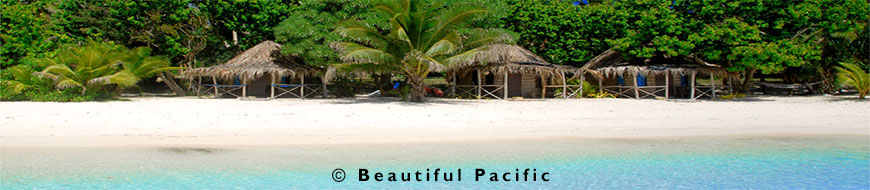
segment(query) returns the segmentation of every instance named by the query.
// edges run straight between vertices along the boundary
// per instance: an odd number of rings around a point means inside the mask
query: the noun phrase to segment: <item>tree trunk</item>
[[[410,89],[408,90],[410,90],[408,94],[408,101],[413,102],[424,102],[425,100],[425,93],[426,95],[424,80],[425,76],[411,76],[408,81]]]
[[[743,94],[748,93],[750,86],[751,88],[751,83],[755,73],[757,69],[753,68],[747,71],[746,71],[743,83],[741,86],[741,87],[738,92],[745,93]]]
[[[159,75],[163,82],[164,83],[172,90],[176,93],[176,96],[186,96],[186,92],[177,84],[171,76],[173,75],[167,71],[162,73]]]
[[[379,73],[381,74],[376,74],[375,78],[376,78],[375,82],[377,86],[381,93],[381,96],[384,96],[386,91],[391,89],[387,89],[386,90],[385,85],[391,83],[391,75],[386,73]]]

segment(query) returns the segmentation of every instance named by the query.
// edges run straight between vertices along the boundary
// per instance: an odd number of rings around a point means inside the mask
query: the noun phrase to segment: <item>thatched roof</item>
[[[615,75],[622,76],[626,74],[633,75],[637,74],[644,76],[652,74],[657,75],[665,72],[669,72],[673,74],[689,74],[693,72],[700,73],[713,73],[719,75],[733,74],[718,65],[711,64],[693,55],[676,57],[662,56],[656,56],[655,60],[653,58],[642,60],[628,60],[618,51],[613,48],[611,48],[587,62],[581,69],[586,70],[594,70],[594,73],[600,76],[613,76]]]
[[[290,76],[295,77],[302,75],[313,75],[322,69],[309,66],[302,63],[298,58],[280,54],[281,45],[272,41],[265,41],[243,52],[225,63],[216,66],[192,69],[184,71],[182,75],[187,77],[202,76],[213,76],[225,79],[230,79],[238,76],[243,78],[254,79],[267,74],[273,74],[280,77]]]
[[[498,73],[532,73],[543,76],[561,75],[560,72],[579,73],[582,69],[569,66],[552,64],[528,50],[517,45],[498,44],[494,44],[489,46],[486,50],[477,53],[473,58],[456,63],[447,69],[447,72],[455,72],[463,74],[473,70],[483,70]]]

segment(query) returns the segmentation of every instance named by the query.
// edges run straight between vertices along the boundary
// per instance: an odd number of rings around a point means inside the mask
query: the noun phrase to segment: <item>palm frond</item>
[[[69,78],[61,78],[56,84],[56,88],[61,89],[71,88],[76,87],[84,87],[82,84],[76,81]]]
[[[65,65],[51,65],[47,67],[41,72],[38,73],[42,73],[56,75],[61,75],[71,77],[76,77],[79,75],[69,67]],[[40,74],[41,76],[45,76],[54,80],[57,80],[57,77],[54,77],[47,75]]]
[[[391,63],[397,61],[395,57],[389,53],[379,49],[370,48],[356,43],[350,42],[337,42],[331,44],[332,48],[340,52],[341,56],[340,58],[343,62],[352,63],[369,63],[378,64]]]
[[[440,55],[449,54],[454,52],[461,48],[461,40],[457,32],[454,31],[440,40],[434,44],[429,49],[426,53],[426,55],[432,57]]]
[[[127,87],[135,85],[139,80],[137,77],[130,72],[125,70],[126,71],[121,71],[111,75],[100,77],[95,78],[88,81],[87,84],[90,86],[95,86],[111,84],[115,84],[121,87]]]

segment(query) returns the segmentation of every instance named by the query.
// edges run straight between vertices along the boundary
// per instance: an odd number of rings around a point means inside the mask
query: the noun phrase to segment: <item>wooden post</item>
[[[477,99],[480,99],[481,97],[481,85],[480,70],[478,70],[476,71],[477,79],[477,86],[476,91]]]
[[[196,95],[199,96],[201,95],[201,91],[202,85],[201,78],[203,77],[199,76],[198,75],[196,86]]]
[[[635,74],[633,78],[634,78],[634,89],[635,99],[639,99],[638,78],[639,75],[637,74]]]
[[[502,91],[503,89],[503,99],[505,99],[505,101],[508,97],[508,73],[506,70],[504,73],[504,77],[503,86],[504,84]]]
[[[567,99],[567,81],[565,76],[564,71],[560,71],[561,76],[562,80],[563,89],[562,94],[564,99]]]
[[[715,99],[716,95],[715,90],[716,92],[716,87],[715,82],[714,75],[711,71],[710,75],[711,87],[711,100],[714,99]]]
[[[731,74],[726,72],[726,73],[728,77],[729,90],[729,94],[733,94],[734,93],[733,90],[733,79]]]
[[[246,97],[247,85],[246,87],[247,82],[247,78],[245,77],[243,77],[242,80],[242,97],[244,98]]]
[[[542,76],[540,76],[542,89],[541,99],[545,99],[546,97],[547,80],[548,79],[546,79]]]
[[[579,97],[582,98],[583,98],[583,92],[585,80],[585,76],[583,72],[580,72],[580,80],[581,78],[580,84]]]
[[[665,100],[669,99],[670,98],[671,84],[671,71],[665,71]]]
[[[305,75],[303,74],[301,74],[301,79],[300,83],[301,81],[300,92],[300,98],[304,99],[305,97],[304,90],[305,92]]]
[[[271,74],[271,83],[270,88],[271,92],[270,95],[271,93],[270,97],[272,98],[276,98],[274,97],[275,95],[275,75],[273,74]]]
[[[215,76],[212,76],[214,87],[213,85],[214,90],[214,94],[216,98],[220,98],[218,96],[219,91],[218,93],[217,81]]]
[[[321,77],[322,85],[322,98],[324,98],[324,99],[328,97],[328,92],[327,85],[325,80],[323,80],[323,76],[321,76],[322,78]]]
[[[603,84],[604,76],[602,76],[596,80],[598,80],[598,87],[599,93],[603,93],[604,92],[603,89]]]
[[[690,95],[692,100],[695,100],[695,72],[696,71],[692,70],[690,79]]]

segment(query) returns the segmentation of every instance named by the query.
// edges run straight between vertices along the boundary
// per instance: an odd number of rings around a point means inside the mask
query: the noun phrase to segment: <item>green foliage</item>
[[[618,12],[612,5],[595,3],[588,6],[573,6],[571,1],[523,0],[514,0],[511,4],[515,4],[510,17],[506,18],[507,22],[506,28],[517,32],[519,36],[519,44],[554,63],[568,65],[579,66],[610,47],[605,40],[624,36],[623,28],[629,25],[623,21],[611,19],[618,14],[629,14]]]
[[[51,4],[46,1],[37,1],[29,3],[21,3],[18,1],[3,1],[0,5],[0,34],[0,63],[0,69],[16,65],[22,64],[30,66],[35,66],[36,60],[49,56],[49,52],[58,46],[58,44],[69,40],[69,37],[63,32],[62,28],[56,26],[51,17]]]
[[[866,95],[870,92],[870,73],[867,72],[858,65],[850,63],[840,63],[841,67],[834,67],[838,71],[837,76],[838,81],[844,86],[850,86],[855,87],[859,94],[859,98],[864,99]]]
[[[85,41],[89,38],[115,41],[128,46],[142,46],[153,47],[158,52],[171,58],[177,58],[189,52],[190,48],[186,47],[185,39],[191,32],[189,28],[191,28],[188,18],[194,18],[196,10],[189,7],[187,1],[163,0],[152,1],[144,0],[100,0],[96,1],[82,0],[57,1],[57,6],[60,10],[56,16],[62,26],[80,41]]]
[[[684,0],[670,1],[648,0],[626,1],[594,1],[589,5],[573,6],[571,1],[554,1],[540,0],[524,1],[514,0],[515,7],[506,27],[521,34],[519,44],[544,57],[554,63],[579,66],[613,46],[630,60],[644,60],[654,57],[683,57],[685,62],[704,62],[726,66],[731,71],[761,72],[766,74],[781,73],[793,68],[805,68],[810,75],[820,75],[813,82],[826,78],[832,65],[842,61],[867,60],[866,47],[870,38],[866,38],[869,7],[867,1],[857,0],[780,1],[776,0],[710,0],[694,1]]]
[[[331,44],[339,52],[339,56],[342,61],[348,64],[378,65],[389,70],[405,75],[410,87],[409,100],[415,102],[424,101],[424,79],[430,71],[443,69],[445,67],[468,59],[484,49],[490,44],[511,41],[510,35],[500,30],[485,29],[465,30],[466,35],[460,35],[460,30],[468,29],[473,22],[489,10],[478,5],[464,4],[460,6],[445,7],[441,3],[418,0],[401,0],[375,5],[374,10],[391,15],[389,22],[390,26],[388,33],[383,33],[369,23],[358,21],[345,22],[338,30],[340,34],[353,42],[339,42]]]
[[[306,0],[300,2],[300,7],[296,9],[285,19],[273,29],[276,37],[276,41],[283,44],[281,53],[297,56],[303,59],[304,63],[314,66],[327,66],[331,63],[339,62],[337,53],[329,47],[330,43],[347,40],[334,31],[338,28],[339,24],[347,20],[361,20],[362,22],[369,23],[379,28],[388,27],[386,15],[370,10],[374,5],[374,1],[366,0]]]
[[[265,40],[275,40],[273,27],[291,15],[297,8],[301,2],[296,1],[282,0],[211,0],[207,1],[195,1],[194,4],[204,13],[208,15],[208,24],[213,27],[213,32],[209,37],[208,47],[204,52],[202,57],[210,63],[219,63],[227,60],[238,53],[254,46]],[[233,32],[235,32],[238,39],[237,43],[234,43]]]

